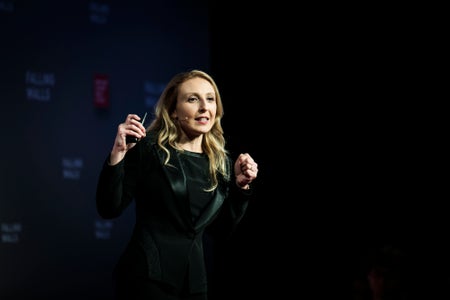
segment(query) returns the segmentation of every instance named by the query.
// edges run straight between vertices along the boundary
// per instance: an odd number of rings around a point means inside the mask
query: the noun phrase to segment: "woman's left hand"
[[[240,188],[244,189],[248,189],[250,188],[249,184],[255,179],[257,178],[258,170],[258,165],[248,153],[244,153],[239,155],[234,165],[234,169],[236,178],[236,183]]]

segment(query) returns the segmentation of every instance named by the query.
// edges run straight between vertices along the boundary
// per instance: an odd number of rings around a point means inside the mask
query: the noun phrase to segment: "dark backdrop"
[[[117,127],[129,113],[143,114],[151,111],[165,84],[178,71],[195,68],[211,71],[209,11],[206,1],[103,1],[6,1],[0,1],[0,78],[1,124],[5,131],[5,139],[1,146],[0,208],[0,299],[111,299],[111,270],[129,236],[133,220],[133,208],[129,209],[120,219],[107,221],[98,217],[95,206],[95,188],[100,168],[112,145]]]
[[[270,3],[244,7],[223,3],[216,4],[212,16],[212,69],[216,73],[233,118],[223,118],[230,134],[230,146],[235,151],[251,151],[260,163],[259,196],[251,208],[232,247],[233,260],[226,264],[225,281],[246,296],[270,296],[274,299],[301,297],[320,299],[335,297],[349,298],[353,292],[355,279],[364,279],[367,252],[388,245],[398,247],[408,255],[412,289],[417,298],[444,298],[448,296],[448,247],[446,241],[449,225],[446,203],[445,179],[440,175],[443,168],[445,126],[442,106],[432,99],[432,71],[426,68],[433,54],[425,50],[430,46],[428,34],[434,30],[424,25],[423,12],[416,8],[392,5],[360,5],[295,3]]]

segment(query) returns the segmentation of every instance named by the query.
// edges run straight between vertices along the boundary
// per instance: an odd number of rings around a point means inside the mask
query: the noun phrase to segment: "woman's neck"
[[[203,153],[202,144],[202,139],[201,137],[190,140],[181,138],[179,142],[177,142],[177,147],[184,150],[197,153]]]

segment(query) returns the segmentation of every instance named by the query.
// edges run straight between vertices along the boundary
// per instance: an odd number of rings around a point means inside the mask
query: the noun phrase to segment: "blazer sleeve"
[[[231,237],[244,217],[248,209],[249,204],[255,195],[253,186],[250,190],[244,190],[238,187],[235,182],[235,177],[231,167],[231,161],[229,161],[229,167],[232,173],[231,174],[230,181],[226,182],[226,197],[217,218],[208,229],[208,232],[214,236]]]
[[[133,199],[136,188],[136,177],[138,176],[139,156],[139,147],[136,146],[128,151],[124,159],[114,166],[109,165],[110,154],[104,162],[99,175],[96,192],[96,205],[98,214],[103,218],[110,219],[120,216],[129,205]]]

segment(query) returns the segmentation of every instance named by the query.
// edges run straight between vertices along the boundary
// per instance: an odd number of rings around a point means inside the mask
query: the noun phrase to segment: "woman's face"
[[[181,84],[179,87],[177,102],[175,110],[172,115],[177,119],[183,131],[191,138],[204,134],[210,131],[214,123],[217,109],[216,96],[213,86],[206,80],[202,78],[197,77],[188,80]]]

